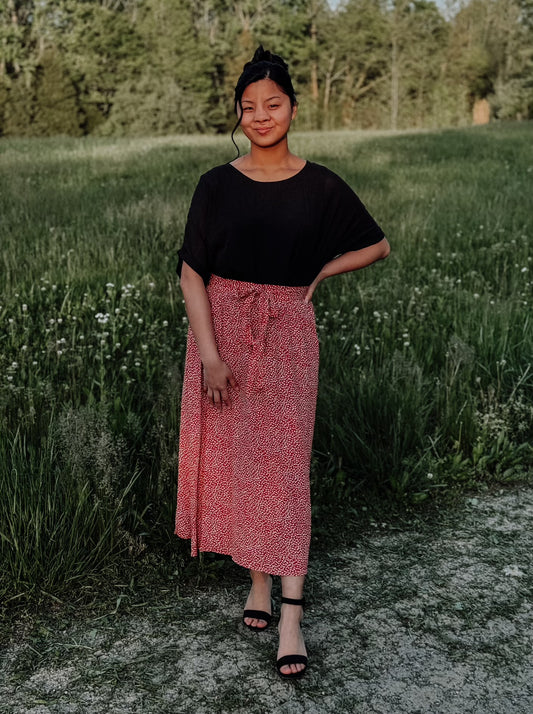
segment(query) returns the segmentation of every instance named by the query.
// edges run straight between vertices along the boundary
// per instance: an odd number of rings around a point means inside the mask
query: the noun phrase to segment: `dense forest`
[[[0,136],[101,135],[130,135],[226,131],[233,124],[232,89],[240,70],[259,42],[288,59],[300,103],[298,128],[389,128],[453,126],[471,124],[473,108],[483,99],[493,119],[524,119],[533,117],[533,0],[472,0],[442,9],[429,0],[346,0],[337,5],[321,0],[3,0],[0,4]]]

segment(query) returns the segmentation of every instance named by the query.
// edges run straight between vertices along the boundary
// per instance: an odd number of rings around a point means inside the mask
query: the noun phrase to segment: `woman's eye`
[[[270,105],[269,106],[270,109],[275,109],[279,107],[279,104],[272,104]]]

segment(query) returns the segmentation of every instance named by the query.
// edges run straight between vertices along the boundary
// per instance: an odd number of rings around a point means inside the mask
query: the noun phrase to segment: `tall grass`
[[[115,556],[131,548],[132,537],[124,527],[125,511],[123,507],[136,478],[135,473],[118,494],[111,494],[104,483],[94,484],[92,479],[79,478],[76,473],[67,473],[67,477],[59,466],[54,441],[50,435],[42,437],[40,443],[31,443],[19,432],[12,437],[0,436],[2,459],[0,466],[0,479],[4,503],[2,509],[2,582],[5,593],[13,601],[19,596],[34,595],[37,588],[54,595],[82,585],[96,571],[101,571],[111,564]]]
[[[146,550],[187,550],[187,545],[172,537],[181,375],[186,329],[184,308],[174,271],[189,200],[200,173],[233,157],[227,139],[174,137],[163,139],[109,140],[19,140],[0,143],[0,493],[0,597],[10,599],[41,591],[56,593]],[[472,130],[397,135],[350,133],[294,135],[293,148],[302,155],[332,167],[352,184],[386,231],[392,246],[390,259],[361,272],[321,283],[314,299],[321,345],[321,382],[315,434],[313,481],[316,517],[333,507],[346,510],[364,491],[414,503],[451,489],[519,478],[531,468],[533,427],[531,302],[532,290],[530,187],[533,165],[529,124]]]

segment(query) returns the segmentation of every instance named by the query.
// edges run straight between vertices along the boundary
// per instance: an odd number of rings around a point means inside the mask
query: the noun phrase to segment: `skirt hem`
[[[196,554],[191,549],[191,557],[197,557],[199,553],[214,553],[231,557],[232,561],[236,564],[247,569],[268,573],[271,575],[283,577],[288,576],[295,577],[299,577],[307,575],[308,569],[293,569],[289,572],[282,568],[276,567],[269,569],[260,563],[242,562],[240,558],[235,556],[231,553],[221,548],[199,547],[198,546]],[[190,536],[181,536],[177,533],[174,534],[184,540],[191,540]]]

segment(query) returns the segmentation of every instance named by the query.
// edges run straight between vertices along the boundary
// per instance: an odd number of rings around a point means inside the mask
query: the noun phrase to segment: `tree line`
[[[243,66],[259,43],[288,59],[300,106],[298,126],[303,129],[356,128],[391,128],[456,126],[470,123],[476,100],[488,99],[493,118],[524,119],[533,117],[533,0],[471,0],[449,7],[446,16],[431,0],[346,0],[334,8],[325,0],[37,0],[3,0],[0,4],[0,136],[103,135],[130,135],[227,131],[234,122],[232,102],[233,86]]]

